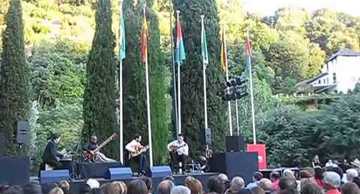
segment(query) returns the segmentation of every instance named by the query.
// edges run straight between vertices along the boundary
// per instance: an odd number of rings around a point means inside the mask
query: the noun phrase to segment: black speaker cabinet
[[[245,141],[243,136],[241,135],[237,136],[226,136],[226,152],[241,152],[245,151]]]
[[[204,128],[203,130],[202,128],[201,135],[201,143],[204,145],[212,145],[212,133],[210,128]]]

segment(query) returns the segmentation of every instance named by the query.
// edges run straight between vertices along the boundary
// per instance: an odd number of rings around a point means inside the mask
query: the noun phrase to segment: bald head
[[[166,180],[162,181],[158,186],[157,189],[157,193],[160,194],[170,194],[173,187],[174,187],[174,183],[172,181],[168,180]]]

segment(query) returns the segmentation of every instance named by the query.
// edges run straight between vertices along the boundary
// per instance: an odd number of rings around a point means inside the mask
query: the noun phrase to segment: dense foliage
[[[30,90],[29,79],[30,71],[25,56],[24,33],[24,28],[23,24],[21,0],[11,0],[10,5],[5,20],[7,26],[2,35],[2,47],[0,71],[0,155],[11,155],[16,154],[16,138],[17,122],[27,120],[29,119],[30,104]],[[26,152],[22,148],[20,152]]]

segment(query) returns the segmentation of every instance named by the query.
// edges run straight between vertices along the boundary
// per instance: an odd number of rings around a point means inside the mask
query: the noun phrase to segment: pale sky
[[[347,13],[354,16],[360,16],[360,0],[242,0],[245,10],[251,13],[256,13],[262,16],[269,15],[273,15],[275,11],[279,8],[284,7],[297,7],[304,8],[310,11],[313,11],[322,8],[327,8],[331,10],[339,11]]]

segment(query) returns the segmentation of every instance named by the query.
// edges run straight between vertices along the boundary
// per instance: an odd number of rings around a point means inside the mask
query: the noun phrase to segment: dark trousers
[[[184,171],[185,167],[184,169],[186,162],[186,156],[184,155],[178,155],[178,153],[176,152],[169,152],[171,161],[170,166],[173,172],[174,170],[175,172],[179,170],[180,168]],[[181,161],[181,168],[179,165]]]
[[[145,173],[147,169],[146,170],[147,163],[147,159],[145,153],[141,154],[131,159],[131,160],[135,161],[138,165],[139,163],[138,173],[143,173],[143,174]]]

